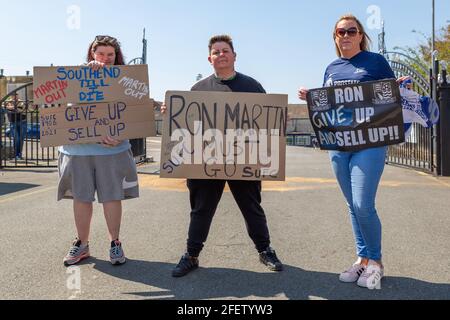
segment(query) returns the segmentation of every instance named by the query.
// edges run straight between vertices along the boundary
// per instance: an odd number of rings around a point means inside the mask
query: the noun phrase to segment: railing
[[[29,96],[28,92],[32,85],[32,81],[13,90],[0,100],[0,167],[56,167],[58,155],[56,148],[52,147],[41,148],[40,144],[39,107],[33,103]],[[15,100],[14,97],[17,94],[25,98]]]
[[[432,128],[425,128],[415,123],[412,125],[411,134],[407,138],[405,143],[391,146],[389,148],[387,159],[388,163],[409,167],[427,172],[433,172],[435,168],[435,151],[433,147]],[[431,87],[429,82],[418,72],[410,66],[406,61],[388,60],[397,78],[406,75],[411,77],[413,81],[413,90],[418,93],[425,96],[430,96],[431,92]]]

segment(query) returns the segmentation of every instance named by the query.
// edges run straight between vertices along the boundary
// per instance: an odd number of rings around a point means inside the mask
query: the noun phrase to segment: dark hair
[[[217,42],[224,42],[228,44],[231,48],[233,53],[234,53],[234,49],[232,39],[229,35],[216,35],[210,38],[208,48],[210,54],[213,44]]]
[[[333,35],[333,39],[335,40],[336,38],[336,28],[339,22],[343,20],[352,20],[356,22],[359,31],[363,36],[362,40],[360,44],[360,50],[364,51],[368,51],[370,50],[370,46],[371,40],[370,38],[365,31],[363,26],[361,23],[354,15],[350,14],[346,14],[346,15],[341,16],[334,26]],[[335,46],[336,52],[338,57],[342,56],[341,55],[339,48],[335,42]]]
[[[93,54],[99,46],[110,46],[114,48],[115,49],[115,53],[116,55],[114,65],[125,65],[124,57],[119,43],[116,38],[110,36],[104,35],[106,36],[96,36],[95,40],[91,43],[88,49],[87,57],[87,61],[88,63],[93,60],[94,60]]]

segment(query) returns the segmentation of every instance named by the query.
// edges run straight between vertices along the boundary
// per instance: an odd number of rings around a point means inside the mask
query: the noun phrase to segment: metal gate
[[[434,147],[433,134],[433,128],[425,128],[418,124],[412,123],[411,133],[404,143],[395,145],[389,146],[387,158],[387,162],[393,164],[410,167],[428,172],[433,172],[436,168],[436,151]],[[394,72],[396,77],[407,76],[411,77],[413,81],[413,85],[412,89],[416,92],[424,96],[432,96],[432,90],[431,81],[427,80],[422,74],[418,72],[415,68],[421,69],[423,74],[429,74],[430,70],[418,61],[401,52],[390,52],[386,51],[384,39],[384,25],[382,31],[379,35],[379,52],[385,56]],[[416,66],[413,69],[412,65]]]
[[[411,167],[432,173],[435,168],[435,151],[433,147],[433,128],[425,128],[415,122],[412,125],[411,133],[403,144],[393,145],[389,147],[388,158],[388,162],[395,164]],[[423,76],[406,64],[398,61],[388,59],[389,62],[397,78],[406,75],[410,76],[413,80],[413,90],[418,93],[425,96],[431,96],[431,91],[430,84],[425,80]]]
[[[40,144],[39,121],[39,106],[33,105],[33,101],[30,99],[32,87],[32,81],[13,90],[0,100],[0,168],[5,167],[57,167],[58,151],[53,147],[41,148]]]

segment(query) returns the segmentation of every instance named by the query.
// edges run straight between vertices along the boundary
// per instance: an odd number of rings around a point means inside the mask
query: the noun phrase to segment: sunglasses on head
[[[103,42],[117,43],[117,39],[113,37],[106,35],[97,35],[95,38],[96,41]]]
[[[348,29],[341,28],[337,28],[335,32],[335,33],[338,37],[343,38],[347,33],[349,37],[353,37],[357,35],[359,32],[359,31],[356,27],[352,27]]]

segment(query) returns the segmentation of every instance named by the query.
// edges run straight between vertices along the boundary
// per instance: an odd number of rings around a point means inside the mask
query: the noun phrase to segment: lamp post
[[[432,53],[435,49],[435,2],[436,1],[432,0],[432,45]]]
[[[143,30],[143,38],[142,42],[143,44],[142,55],[141,57],[137,57],[131,60],[127,63],[128,65],[141,64],[147,64],[147,40],[145,37],[145,27]]]
[[[143,64],[147,64],[147,41],[145,37],[145,27],[143,30],[143,38],[142,43],[143,41],[143,47],[142,58]]]
[[[432,87],[431,90],[431,94],[433,99],[436,99],[436,95],[437,77],[439,65],[438,66],[437,59],[438,52],[435,48],[435,0],[432,0],[432,31],[431,52],[431,83]]]

